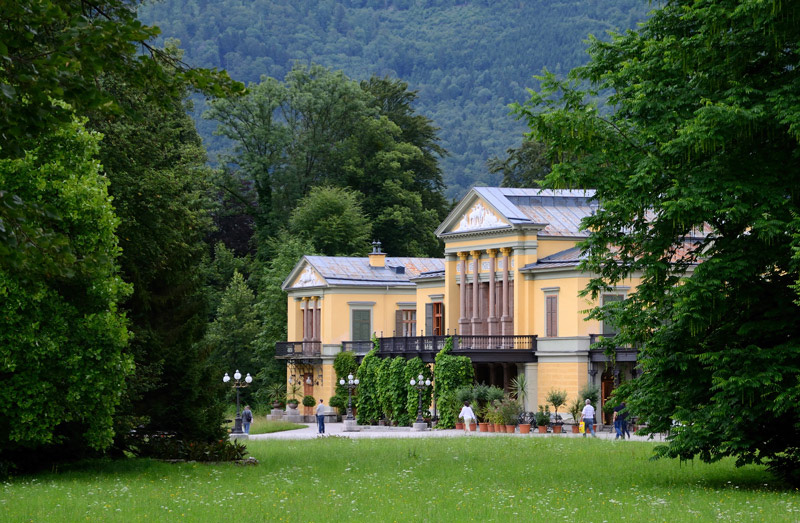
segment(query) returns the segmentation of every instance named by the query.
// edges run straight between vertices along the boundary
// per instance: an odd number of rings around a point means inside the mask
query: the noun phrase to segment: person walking
[[[593,437],[597,437],[596,436],[594,428],[595,410],[591,403],[592,402],[588,399],[585,400],[585,405],[582,411],[582,419],[584,423],[585,427],[583,437],[586,437],[586,435],[590,430]]]
[[[323,401],[325,400],[320,399],[318,404],[316,408],[316,415],[318,426],[318,434],[323,435],[325,432],[325,421],[324,417],[325,411],[325,407]]]
[[[469,428],[472,421],[476,419],[476,417],[468,401],[465,401],[463,406],[458,416],[464,419],[464,425],[465,433],[469,433],[470,429]]]
[[[625,402],[622,402],[621,404],[614,408],[613,420],[616,434],[615,439],[621,438],[625,439],[626,432],[630,439],[630,434],[627,429],[627,414]]]
[[[249,405],[246,405],[243,410],[241,415],[242,417],[243,429],[245,434],[249,434],[250,426],[252,422],[253,416],[252,412]]]

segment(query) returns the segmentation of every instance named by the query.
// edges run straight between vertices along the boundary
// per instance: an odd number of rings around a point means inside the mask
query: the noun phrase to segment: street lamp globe
[[[342,377],[339,381],[340,385],[345,385],[345,381]]]
[[[245,378],[245,382],[249,384],[252,383],[253,379],[249,373],[248,373]]]
[[[240,380],[241,378],[241,374],[237,369],[234,374],[234,376],[233,376],[235,380]]]
[[[227,372],[226,374],[225,372],[224,378],[223,376],[223,381],[224,383],[228,383],[230,381],[230,377]]]

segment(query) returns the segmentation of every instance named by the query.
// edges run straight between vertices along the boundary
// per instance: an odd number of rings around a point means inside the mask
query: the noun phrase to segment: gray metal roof
[[[502,214],[512,224],[538,224],[545,225],[539,236],[584,237],[589,233],[580,230],[581,220],[594,212],[598,205],[593,199],[595,190],[553,190],[533,188],[513,188],[477,187],[473,190]]]
[[[537,262],[525,265],[519,270],[524,271],[530,271],[538,269],[547,268],[572,267],[577,266],[580,261],[585,258],[581,254],[581,249],[576,246],[540,259]]]
[[[381,285],[398,286],[413,286],[409,279],[418,277],[422,273],[444,270],[444,260],[436,258],[385,257],[385,267],[370,267],[369,257],[349,257],[305,256],[306,261],[331,285],[344,285],[367,286]]]

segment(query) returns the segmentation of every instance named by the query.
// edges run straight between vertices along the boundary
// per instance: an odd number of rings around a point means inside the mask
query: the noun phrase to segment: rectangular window
[[[363,341],[370,340],[372,332],[371,323],[371,310],[357,309],[351,310],[352,330],[352,341]]]
[[[401,328],[402,336],[406,337],[415,335],[416,325],[416,310],[402,310]]]
[[[603,321],[602,330],[603,336],[611,337],[616,335],[620,330],[610,321]],[[613,302],[620,302],[624,300],[624,295],[618,294],[610,294],[602,296],[602,304],[606,305]]]
[[[546,337],[558,337],[558,316],[557,312],[558,302],[558,295],[545,295],[546,305]]]
[[[440,336],[444,335],[444,324],[443,303],[439,302],[432,303],[433,309],[432,313],[433,315],[433,336]]]

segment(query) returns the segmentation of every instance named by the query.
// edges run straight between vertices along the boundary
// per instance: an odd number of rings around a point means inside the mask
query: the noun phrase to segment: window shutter
[[[403,336],[403,310],[397,310],[395,316],[395,336]]]
[[[558,336],[557,329],[557,296],[553,295],[554,296],[546,296],[546,337],[554,337]]]
[[[370,314],[370,310],[352,310],[352,325],[353,341],[365,341],[370,339],[371,335]]]
[[[425,332],[426,336],[430,336],[434,335],[433,328],[434,330],[433,317],[433,311],[434,303],[425,304]]]

